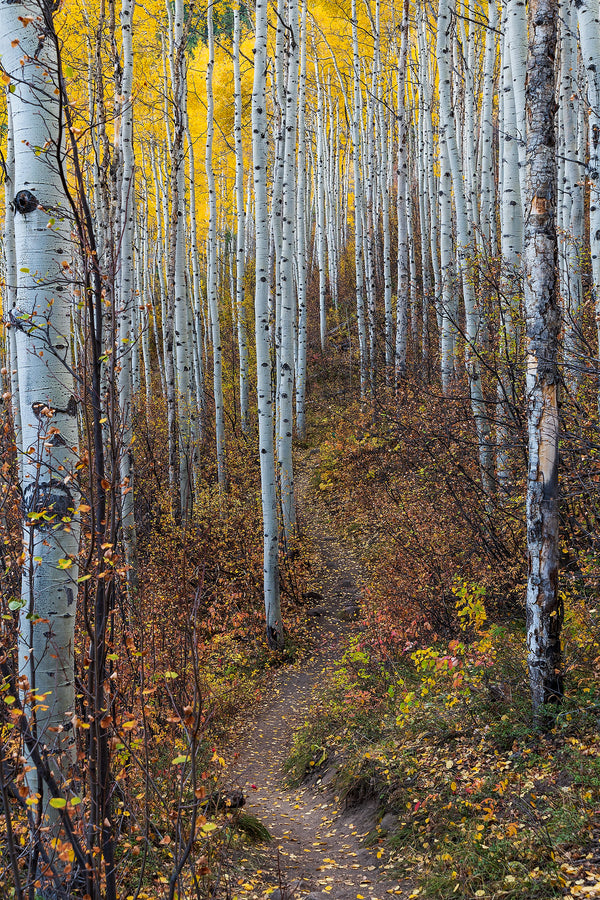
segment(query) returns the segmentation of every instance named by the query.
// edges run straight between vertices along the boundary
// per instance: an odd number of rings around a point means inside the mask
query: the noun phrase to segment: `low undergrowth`
[[[360,629],[332,674],[311,720],[297,733],[288,764],[288,776],[294,783],[308,777],[330,781],[338,797],[349,805],[375,798],[386,828],[376,827],[368,839],[380,845],[388,869],[414,886],[411,897],[511,898],[600,897],[600,619],[596,603],[599,584],[600,548],[596,546],[596,501],[589,487],[585,458],[579,461],[578,476],[568,454],[571,438],[566,428],[562,451],[565,456],[561,578],[566,695],[560,707],[549,711],[553,727],[542,733],[532,726],[526,659],[524,602],[526,571],[521,446],[515,438],[512,486],[489,501],[481,495],[473,438],[464,405],[439,407],[437,399],[411,393],[410,384],[402,403],[373,410],[340,408],[329,413],[336,426],[320,436],[319,472],[314,482],[336,528],[359,552],[371,576],[363,597]],[[593,426],[587,439],[594,444]]]
[[[379,828],[370,835],[371,842],[385,844],[394,873],[419,884],[412,896],[450,897],[571,897],[600,895],[600,735],[598,729],[600,698],[593,669],[575,673],[554,728],[545,734],[532,730],[524,667],[519,661],[523,654],[523,634],[506,629],[482,628],[473,643],[458,641],[401,654],[394,668],[356,636],[333,675],[313,720],[297,733],[288,764],[289,778],[295,782],[335,765],[334,791],[349,807],[375,796],[381,813],[395,816],[387,838]],[[568,630],[581,627],[574,616]]]

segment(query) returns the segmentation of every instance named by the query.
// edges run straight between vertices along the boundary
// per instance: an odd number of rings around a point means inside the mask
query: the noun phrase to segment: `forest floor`
[[[262,898],[272,894],[278,900],[297,898],[348,900],[383,900],[383,896],[409,894],[409,887],[394,880],[387,870],[385,850],[381,844],[365,846],[364,839],[377,828],[377,807],[374,800],[347,809],[332,788],[335,767],[319,768],[319,777],[294,789],[286,781],[285,766],[296,730],[309,721],[316,694],[333,676],[335,663],[341,659],[351,633],[365,576],[359,561],[337,533],[313,482],[319,459],[318,450],[304,451],[297,461],[296,488],[303,541],[312,547],[314,606],[310,612],[314,621],[314,649],[311,655],[277,672],[264,700],[242,717],[225,775],[226,789],[242,789],[247,801],[244,811],[257,817],[269,830],[273,840],[256,851],[250,849],[237,859],[238,871],[229,877],[227,898]]]

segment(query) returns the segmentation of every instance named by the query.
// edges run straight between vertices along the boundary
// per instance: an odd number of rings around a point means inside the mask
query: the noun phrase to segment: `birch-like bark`
[[[408,0],[404,0],[402,10],[400,47],[398,57],[397,80],[397,225],[398,232],[397,245],[397,296],[396,319],[395,360],[395,384],[398,389],[400,379],[405,376],[407,364],[407,315],[409,299],[409,249],[407,221],[408,161],[408,130],[406,108],[406,66],[408,46]]]
[[[75,705],[74,678],[74,653],[80,523],[79,514],[77,401],[72,363],[70,314],[72,249],[67,215],[68,203],[60,176],[64,149],[58,142],[62,129],[57,74],[56,47],[52,38],[51,7],[30,2],[1,2],[0,7],[0,55],[4,71],[11,80],[11,107],[15,154],[12,204],[5,212],[15,220],[16,303],[9,314],[15,332],[24,454],[21,483],[22,492],[24,557],[19,632],[19,669],[24,707],[37,745],[42,747],[61,791],[69,793],[67,782],[76,755],[71,721]],[[47,784],[41,782],[26,749],[29,767],[24,780],[31,794],[39,793],[43,845],[54,862],[58,861],[51,842],[61,833],[58,815],[49,805],[51,794]],[[40,874],[45,889],[48,875]]]
[[[206,77],[207,106],[206,169],[209,197],[208,259],[207,290],[212,329],[213,359],[213,386],[215,406],[215,424],[218,482],[222,491],[226,489],[224,405],[222,379],[222,354],[218,298],[217,245],[217,209],[213,163],[214,115],[214,97],[213,86],[214,52],[213,7],[209,4],[207,12],[208,40],[208,59]]]
[[[486,496],[492,495],[494,489],[493,456],[490,424],[484,400],[481,378],[481,368],[478,355],[480,318],[477,306],[468,256],[471,249],[472,237],[466,206],[463,175],[457,143],[457,132],[450,90],[449,41],[451,31],[448,0],[440,0],[438,14],[437,56],[439,76],[439,97],[441,129],[447,148],[452,178],[458,247],[458,255],[461,274],[465,309],[466,331],[465,357],[474,419],[477,432],[482,486]]]
[[[203,331],[202,314],[201,268],[197,234],[197,212],[195,179],[196,175],[195,160],[195,150],[189,126],[189,117],[186,113],[186,137],[188,150],[187,154],[189,181],[189,233],[192,275],[191,289],[191,307],[188,311],[191,319],[191,331],[195,390],[196,394],[197,422],[196,432],[198,441],[202,442],[204,434],[205,410],[204,361],[202,349],[202,335]]]
[[[507,0],[506,30],[507,48],[510,54],[510,62],[516,118],[519,162],[519,179],[521,196],[525,197],[525,137],[526,131],[525,108],[525,86],[527,47],[527,21],[525,0]]]
[[[293,268],[293,258],[295,247],[296,201],[296,120],[297,116],[299,48],[298,41],[298,0],[288,0],[287,71],[287,88],[285,98],[285,138],[284,149],[282,227],[282,243],[279,275],[281,284],[281,341],[279,394],[280,400],[278,454],[283,533],[286,548],[295,533],[296,519],[292,450],[293,434],[294,356],[295,318],[296,301]]]
[[[494,223],[496,214],[495,209],[494,125],[493,112],[494,88],[494,71],[496,60],[498,39],[497,34],[498,13],[496,0],[491,0],[488,4],[488,27],[486,31],[481,113],[481,184],[480,217],[479,215],[480,231],[487,254],[494,255],[493,240],[495,233]]]
[[[440,249],[442,278],[441,297],[441,372],[442,390],[445,395],[449,393],[454,375],[454,357],[457,320],[457,304],[453,282],[453,258],[451,184],[451,175],[445,138],[441,134],[439,143],[440,163],[439,201],[440,205]]]
[[[134,274],[133,241],[135,225],[134,195],[135,189],[135,164],[133,134],[133,57],[132,24],[134,0],[123,0],[120,13],[123,57],[123,63],[119,105],[121,111],[118,138],[122,162],[119,227],[120,231],[120,274],[118,295],[119,335],[119,407],[122,445],[120,455],[121,512],[122,534],[127,569],[127,582],[131,591],[136,592],[138,585],[137,540],[134,512],[133,408],[133,385],[132,352],[134,338]]]
[[[10,95],[7,91],[7,123],[6,168],[4,191],[5,206],[4,237],[3,247],[4,255],[4,278],[5,282],[4,303],[4,318],[7,330],[7,364],[9,369],[10,397],[17,461],[21,481],[23,476],[23,451],[17,358],[16,328],[10,323],[17,301],[17,271],[15,240],[15,225],[14,216],[10,214],[10,205],[15,193],[15,152]]]
[[[269,333],[269,224],[267,186],[268,149],[266,95],[267,59],[267,0],[257,0],[255,18],[254,74],[252,101],[253,176],[255,205],[255,328],[257,371],[257,393],[264,551],[263,570],[267,639],[271,648],[281,648],[283,644],[283,627],[280,606],[278,552],[279,537],[278,528],[275,462],[273,435],[273,416],[271,390],[272,369]]]
[[[245,233],[244,180],[244,161],[242,135],[242,89],[240,69],[240,7],[236,3],[234,11],[233,54],[234,82],[234,135],[236,168],[235,183],[236,205],[236,277],[235,281],[239,367],[240,417],[242,432],[247,435],[250,429],[249,408],[249,386],[248,353],[246,311],[244,303]]]
[[[559,424],[558,407],[558,339],[560,320],[557,292],[556,180],[555,97],[554,69],[558,14],[558,0],[529,0],[529,45],[526,92],[527,132],[527,160],[525,250],[525,299],[527,323],[527,385],[529,447],[526,509],[529,570],[526,602],[528,663],[534,716],[539,722],[543,716],[543,704],[560,701],[562,693],[560,630],[562,622],[562,606],[558,590],[559,516],[558,451]]]
[[[516,310],[516,299],[520,293],[523,244],[523,207],[520,187],[518,137],[511,55],[508,44],[508,28],[505,26],[504,45],[502,61],[503,94],[501,128],[501,205],[500,209],[502,272],[499,308],[500,312],[499,337],[499,376],[497,388],[496,463],[498,483],[508,489],[511,474],[509,456],[512,419],[512,385],[509,373],[511,365],[514,361],[514,332],[513,321]]]
[[[316,56],[314,63],[317,96],[316,139],[316,187],[315,191],[317,209],[316,228],[317,253],[319,276],[319,324],[321,348],[322,353],[326,351],[327,336],[326,275],[325,252],[326,243],[325,224],[325,150],[322,89]]]
[[[564,329],[563,370],[566,387],[573,397],[577,394],[581,371],[582,343],[582,324],[581,317],[582,287],[580,259],[583,242],[584,211],[581,178],[584,170],[579,168],[578,123],[577,44],[576,37],[577,23],[574,7],[567,5],[560,18],[560,75],[558,91],[558,173],[557,228],[559,235],[559,260],[560,294],[562,306]]]
[[[306,396],[307,336],[306,256],[306,127],[305,123],[307,54],[306,49],[306,32],[307,0],[302,0],[301,5],[300,42],[300,63],[298,109],[297,190],[296,219],[297,292],[298,318],[296,383],[296,425],[298,437],[302,440],[306,434],[306,419],[305,400]]]
[[[362,232],[363,200],[360,158],[361,145],[360,138],[360,126],[362,106],[360,80],[360,62],[358,44],[358,24],[356,0],[352,0],[353,79],[352,140],[354,184],[354,214],[355,226],[354,233],[357,323],[360,361],[360,383],[361,399],[365,399],[367,386],[367,343],[364,301],[363,255],[363,236]]]
[[[385,377],[387,385],[391,385],[394,355],[394,340],[392,298],[390,208],[390,191],[387,111],[384,103],[382,82],[380,40],[380,0],[376,0],[375,25],[376,38],[374,60],[374,72],[377,124],[377,150],[376,154],[379,158],[379,193],[381,197],[381,226],[383,242],[384,319],[385,363]]]
[[[438,329],[441,336],[442,328],[442,305],[441,305],[443,273],[440,262],[439,246],[440,242],[440,227],[438,208],[439,179],[436,174],[435,146],[433,135],[432,108],[433,104],[431,84],[434,80],[430,55],[428,37],[426,31],[426,9],[422,7],[417,22],[417,34],[419,54],[418,67],[418,87],[419,109],[423,134],[423,159],[418,161],[424,168],[427,202],[427,211],[430,222],[429,233],[429,253],[424,255],[430,257],[434,279],[434,296]],[[414,255],[411,254],[411,266]]]
[[[589,192],[589,224],[592,277],[596,317],[597,338],[600,347],[600,16],[598,0],[573,0],[577,11],[581,52],[587,80],[589,147],[588,174]],[[600,389],[598,395],[598,405],[600,410]]]

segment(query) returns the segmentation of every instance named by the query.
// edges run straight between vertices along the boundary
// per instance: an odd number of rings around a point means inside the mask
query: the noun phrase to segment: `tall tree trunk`
[[[598,343],[600,347],[600,14],[598,0],[573,0],[577,11],[581,52],[587,78],[589,145],[588,177],[589,185],[589,217],[590,249],[593,289],[596,314],[596,326]],[[600,410],[600,388],[598,394],[598,406]]]
[[[477,305],[469,256],[472,249],[472,231],[468,217],[461,160],[457,140],[458,133],[450,89],[451,78],[449,61],[450,53],[448,44],[451,34],[451,27],[448,0],[440,0],[438,10],[437,56],[439,75],[439,98],[441,131],[445,141],[450,165],[456,217],[457,249],[462,282],[465,311],[466,334],[465,359],[471,398],[471,403],[478,439],[481,477],[484,494],[488,497],[494,492],[493,451],[490,425],[483,392],[481,366],[479,357],[480,343],[480,315]]]
[[[306,412],[305,408],[306,390],[307,324],[306,267],[306,138],[305,115],[306,87],[306,30],[307,0],[302,0],[301,7],[300,46],[300,61],[298,113],[297,187],[296,220],[296,252],[298,264],[297,283],[298,323],[296,379],[296,425],[298,437],[304,440],[306,432]]]
[[[280,604],[278,554],[279,535],[278,530],[272,399],[271,392],[272,370],[269,331],[269,224],[267,190],[268,142],[267,133],[266,85],[267,67],[267,0],[257,0],[255,26],[254,71],[252,102],[252,126],[253,172],[255,203],[255,270],[256,274],[255,293],[255,330],[257,369],[257,389],[264,551],[263,574],[267,637],[269,645],[274,648],[283,647],[283,629]]]
[[[293,269],[296,217],[296,132],[299,48],[298,39],[298,0],[288,0],[287,67],[287,83],[285,99],[285,138],[284,149],[282,227],[282,243],[279,276],[281,285],[281,347],[279,391],[280,400],[278,454],[284,544],[289,550],[289,542],[295,532],[296,520],[292,451],[293,433],[294,360],[296,298]]]
[[[215,408],[215,424],[218,483],[221,490],[225,490],[227,482],[225,455],[225,436],[224,405],[222,379],[222,355],[219,310],[218,305],[217,242],[217,208],[215,182],[213,163],[214,107],[213,79],[214,55],[213,8],[209,3],[207,14],[208,32],[208,49],[209,55],[206,74],[207,108],[206,166],[209,197],[209,217],[207,290],[212,329],[213,359],[213,384]]]
[[[363,204],[363,193],[360,162],[361,147],[360,134],[360,126],[362,105],[360,81],[360,62],[358,42],[358,24],[356,0],[352,0],[353,70],[352,144],[354,181],[355,259],[356,301],[360,364],[360,383],[361,399],[365,399],[367,384],[367,344],[364,299],[363,236],[362,232]]]
[[[234,134],[236,169],[235,179],[237,236],[236,241],[236,277],[235,281],[239,364],[240,396],[240,416],[242,432],[247,435],[250,429],[249,404],[248,342],[247,335],[246,311],[244,301],[245,235],[244,182],[244,161],[242,135],[242,89],[240,69],[240,5],[234,5],[233,65],[234,69]]]
[[[559,516],[558,455],[558,338],[560,322],[557,293],[556,181],[557,173],[555,126],[555,82],[554,69],[558,14],[558,0],[529,0],[529,46],[526,83],[527,153],[525,252],[525,297],[527,324],[527,381],[529,452],[526,511],[529,572],[526,601],[528,662],[534,717],[541,720],[543,704],[559,701],[562,693],[560,630],[562,622],[562,607],[558,591]]]
[[[11,109],[14,134],[15,161],[12,203],[5,215],[14,217],[16,278],[15,306],[10,310],[11,327],[15,333],[24,455],[21,478],[23,518],[23,571],[19,633],[19,673],[24,707],[37,746],[45,748],[51,772],[61,787],[70,776],[76,753],[71,721],[75,707],[74,670],[75,615],[78,590],[79,513],[77,400],[72,361],[70,310],[72,295],[70,226],[64,211],[69,207],[61,177],[64,149],[59,143],[62,129],[51,6],[7,1],[0,4],[0,54],[4,70],[11,79]],[[52,794],[32,760],[29,747],[26,784],[31,796],[38,793],[38,836],[48,855],[56,862],[51,842],[63,836],[58,811],[49,805]],[[49,873],[40,875],[45,895],[50,896]]]
[[[406,63],[408,47],[408,0],[404,0],[402,8],[401,35],[397,72],[397,126],[398,130],[397,161],[397,292],[395,355],[395,384],[397,389],[400,380],[406,374],[407,356],[407,318],[409,298],[409,279],[410,275],[408,230],[407,222],[408,160],[408,129],[406,105]]]
[[[122,166],[121,189],[118,231],[120,242],[120,277],[118,285],[119,343],[119,408],[122,446],[120,451],[121,514],[123,542],[128,569],[127,580],[130,590],[135,592],[138,586],[137,541],[134,513],[133,417],[134,409],[132,355],[135,338],[134,331],[134,274],[133,243],[135,219],[135,164],[133,134],[133,56],[132,23],[134,4],[131,0],[124,0],[121,6],[121,29],[123,48],[123,66],[121,83],[119,89],[120,124],[118,138]]]

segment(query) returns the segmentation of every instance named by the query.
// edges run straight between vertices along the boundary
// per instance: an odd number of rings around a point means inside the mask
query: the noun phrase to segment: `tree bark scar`
[[[34,194],[25,188],[17,193],[13,201],[13,210],[23,215],[35,211],[39,206],[38,201]]]
[[[67,486],[57,479],[52,479],[48,482],[26,485],[23,490],[22,507],[25,518],[30,513],[46,513],[51,521],[47,521],[42,518],[38,520],[30,520],[30,524],[38,528],[52,528],[64,517],[69,517],[73,514],[74,506],[73,497]]]

